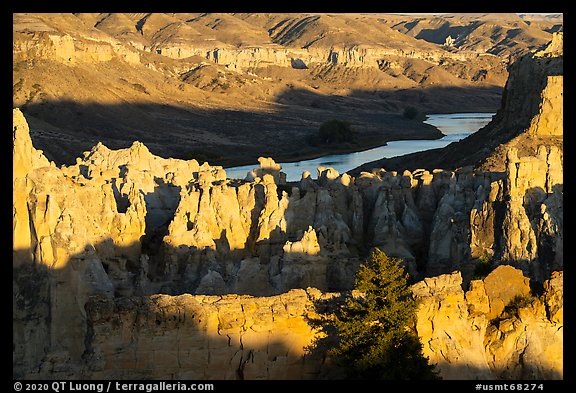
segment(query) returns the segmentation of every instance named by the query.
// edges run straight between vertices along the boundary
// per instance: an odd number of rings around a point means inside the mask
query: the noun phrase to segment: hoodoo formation
[[[418,167],[402,166],[404,157],[378,162],[381,166],[341,174],[331,168],[318,168],[316,177],[306,171],[299,182],[289,183],[272,157],[259,157],[260,164],[242,180],[228,179],[223,167],[192,159],[164,158],[151,152],[145,143],[135,140],[129,147],[111,148],[99,142],[69,165],[53,162],[62,146],[52,149],[50,160],[36,145],[30,124],[48,130],[48,112],[29,106],[13,109],[13,374],[16,379],[328,379],[340,375],[327,355],[306,350],[320,332],[308,322],[318,300],[336,297],[351,291],[359,265],[373,246],[403,261],[413,281],[411,289],[418,302],[415,329],[423,345],[423,353],[444,379],[563,379],[563,36],[559,31],[545,49],[530,51],[518,44],[507,47],[515,53],[498,112],[491,123],[467,139],[410,161]],[[228,69],[245,71],[265,62],[278,67],[321,67],[320,60],[352,67],[373,67],[382,57],[434,62],[465,62],[472,52],[448,51],[437,58],[437,47],[422,39],[421,48],[332,48],[328,56],[323,46],[310,42],[305,51],[301,43],[309,39],[302,24],[323,30],[322,19],[278,21],[247,15],[213,21],[215,40],[230,40],[221,24],[276,24],[268,37],[254,31],[242,40],[275,40],[266,47],[219,45],[199,40],[206,31],[195,25],[153,14],[143,21],[138,33],[120,28],[123,24],[108,17],[99,21],[99,28],[117,38],[97,43],[58,33],[77,20],[63,18],[60,26],[41,28],[37,19],[21,16],[18,22],[31,28],[15,37],[14,51],[25,60],[37,55],[54,62],[121,61],[141,64],[149,52],[175,59],[206,55],[206,69],[226,63]],[[494,46],[493,55],[478,60],[499,68],[491,59],[503,54],[502,46]],[[85,34],[96,34],[89,15],[83,15]],[[388,34],[407,34],[408,25],[394,24]],[[478,266],[489,263],[494,269],[483,277],[477,277]],[[443,41],[472,48],[470,41],[449,41]],[[137,48],[130,52],[121,43],[128,40]],[[44,143],[50,139],[46,132],[37,138]],[[131,16],[112,14],[122,22]]]

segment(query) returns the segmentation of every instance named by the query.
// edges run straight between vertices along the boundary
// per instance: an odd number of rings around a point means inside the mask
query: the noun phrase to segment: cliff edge
[[[525,55],[510,65],[508,79],[505,86],[500,108],[489,124],[461,141],[452,143],[444,148],[374,161],[349,171],[350,175],[356,175],[363,171],[370,171],[374,168],[384,168],[388,170],[398,170],[423,168],[430,169],[438,168],[447,169],[470,166],[487,171],[503,171],[507,148],[516,147],[522,155],[533,155],[539,145],[557,146],[562,152],[563,144],[563,32],[553,33],[552,41],[543,50]]]

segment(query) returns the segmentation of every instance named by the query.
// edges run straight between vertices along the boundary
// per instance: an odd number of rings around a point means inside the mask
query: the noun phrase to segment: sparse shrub
[[[479,261],[475,267],[472,279],[477,280],[481,280],[483,279],[494,270],[495,266],[493,264],[491,259],[487,255],[483,255],[483,256],[479,258]]]
[[[505,312],[512,314],[517,314],[518,309],[525,307],[526,307],[532,303],[533,297],[529,295],[516,295],[508,304],[504,309],[504,313]]]
[[[354,131],[349,122],[341,120],[330,120],[323,123],[321,125],[318,132],[319,141],[323,144],[327,144],[349,142],[353,141],[354,137]]]
[[[132,84],[132,86],[135,90],[142,93],[149,94],[144,86],[138,83],[136,83]]]
[[[411,106],[404,109],[403,116],[404,117],[411,120],[421,121],[425,121],[428,117],[422,112],[417,109],[417,108]]]
[[[498,326],[501,321],[511,318],[519,318],[518,311],[520,309],[529,306],[533,302],[536,297],[532,295],[516,295],[504,308],[501,314],[488,323],[494,326]]]
[[[20,91],[22,88],[24,84],[24,80],[25,79],[21,78],[13,85],[13,91],[16,92]]]
[[[29,96],[26,101],[27,104],[33,101],[38,95],[39,98],[42,92],[40,84],[36,83],[32,85],[32,89],[30,91]]]

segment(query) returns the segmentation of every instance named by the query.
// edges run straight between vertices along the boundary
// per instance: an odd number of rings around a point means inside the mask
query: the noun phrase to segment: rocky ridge
[[[316,157],[331,152],[347,152],[377,146],[390,140],[439,138],[442,134],[432,126],[404,118],[402,114],[408,105],[427,112],[496,110],[507,74],[505,59],[478,51],[456,51],[402,34],[382,24],[375,18],[357,15],[228,14],[13,14],[13,104],[26,114],[35,145],[44,150],[46,156],[58,164],[73,164],[76,157],[100,141],[115,149],[128,147],[135,139],[143,142],[156,156],[203,159],[214,164],[230,166],[255,163],[259,156],[270,156],[282,161]],[[353,144],[316,145],[312,141],[321,123],[338,117],[352,123],[358,132]],[[277,143],[266,143],[272,137]],[[540,48],[535,41],[530,47]]]
[[[389,255],[403,258],[416,284],[411,288],[421,302],[415,327],[427,355],[446,378],[490,378],[519,379],[562,378],[563,280],[563,151],[545,139],[527,155],[512,146],[506,147],[503,171],[419,169],[399,172],[381,169],[352,176],[321,167],[315,180],[306,172],[297,184],[286,184],[279,165],[267,157],[243,180],[229,180],[223,168],[192,160],[165,159],[152,154],[144,144],[135,141],[129,148],[112,150],[100,143],[70,165],[58,167],[33,146],[26,118],[18,108],[13,110],[13,278],[14,376],[18,378],[131,378],[153,372],[157,378],[324,378],[332,365],[306,355],[304,350],[316,333],[305,323],[314,300],[350,289],[358,265],[371,247],[380,247]],[[539,115],[518,121],[534,132],[554,133],[559,79],[553,78],[545,95],[548,99],[530,106]],[[559,45],[539,54],[543,65],[555,65]],[[495,270],[483,280],[474,280],[476,266],[488,262]],[[518,97],[511,94],[503,100],[513,107]]]
[[[509,77],[506,83],[500,108],[489,124],[461,141],[452,143],[444,148],[436,150],[422,152],[394,158],[386,158],[362,165],[349,173],[356,174],[363,170],[382,167],[392,170],[396,169],[433,168],[453,169],[466,166],[473,166],[478,169],[488,171],[504,171],[507,151],[511,148],[516,148],[524,155],[535,155],[539,145],[555,146],[562,152],[563,140],[563,32],[553,33],[552,39],[543,50],[524,55],[509,66]]]
[[[417,313],[416,330],[424,346],[423,353],[432,364],[436,364],[441,376],[446,379],[499,379],[503,380],[550,379],[561,379],[563,375],[563,321],[562,300],[563,276],[561,272],[553,273],[550,280],[545,281],[543,295],[537,297],[531,291],[528,279],[518,270],[502,264],[482,280],[472,280],[467,291],[462,289],[462,278],[459,272],[425,279],[412,287],[413,294],[420,301]]]
[[[217,23],[221,19],[249,20],[257,18],[258,14],[250,15],[205,14],[192,20],[185,15],[168,16],[149,14],[139,20],[137,15],[102,14],[96,19],[82,15],[61,15],[62,21],[46,15],[16,14],[14,18],[15,39],[13,48],[16,61],[42,58],[69,63],[93,61],[108,61],[116,56],[127,62],[136,64],[147,60],[140,53],[153,53],[173,59],[200,58],[233,70],[244,71],[269,66],[296,68],[307,68],[317,64],[342,65],[346,67],[399,68],[397,63],[385,59],[421,59],[437,66],[446,65],[452,62],[461,63],[459,68],[466,68],[465,62],[486,60],[486,65],[497,73],[501,73],[501,60],[495,55],[481,51],[452,50],[404,35],[372,19],[367,19],[360,23],[353,18],[328,16],[298,17],[287,14],[282,22],[277,19],[283,15],[269,15],[271,21],[279,22],[270,28],[271,37],[256,33],[252,40],[238,45],[230,41],[232,37],[220,34],[220,39],[214,38],[210,19]],[[335,34],[330,26],[334,23],[349,31],[348,38],[343,41],[325,37]],[[322,39],[312,42],[302,41],[300,36],[308,34],[305,29],[320,29],[316,34],[322,34]],[[133,21],[138,25],[142,33],[138,36],[118,28],[123,25],[132,33],[137,33],[133,26],[128,27]],[[377,37],[363,35],[362,27],[369,25],[372,33],[377,33]],[[251,25],[244,22],[241,27],[248,29],[257,29],[259,24]],[[71,24],[77,26],[74,32],[69,33]],[[492,70],[484,70],[484,78]]]
[[[79,158],[76,165],[57,168],[32,147],[24,117],[18,109],[14,110],[14,249],[15,331],[20,332],[15,341],[17,370],[31,370],[36,363],[45,361],[48,374],[70,369],[87,351],[84,338],[95,328],[83,306],[94,296],[111,301],[132,296],[154,297],[157,293],[176,295],[186,293],[221,295],[232,293],[265,296],[284,293],[294,288],[316,287],[323,291],[349,290],[363,253],[370,247],[379,247],[390,255],[404,258],[413,277],[442,274],[457,269],[469,279],[481,258],[492,258],[492,264],[515,264],[540,283],[562,266],[562,164],[558,150],[542,146],[537,157],[518,157],[513,149],[508,154],[508,170],[503,174],[462,171],[419,171],[364,173],[356,179],[328,168],[320,168],[316,181],[306,172],[298,186],[285,185],[278,166],[270,159],[261,159],[261,168],[248,174],[246,181],[228,180],[223,169],[192,161],[165,159],[153,156],[144,145],[136,141],[129,149],[111,150],[100,144]],[[34,276],[34,289],[26,283]]]

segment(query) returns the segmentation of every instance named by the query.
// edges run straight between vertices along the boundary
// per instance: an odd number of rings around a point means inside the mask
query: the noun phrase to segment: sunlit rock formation
[[[307,359],[305,350],[317,333],[308,323],[307,315],[314,312],[311,296],[304,290],[298,289],[276,296],[255,298],[236,295],[215,296],[191,295],[187,294],[178,296],[156,295],[149,297],[131,297],[112,300],[100,297],[91,299],[86,308],[92,331],[89,337],[90,349],[87,355],[90,378],[107,379],[146,378],[177,379],[310,379],[319,374],[321,362]]]
[[[503,174],[477,173],[468,170],[364,173],[357,179],[320,167],[317,181],[305,174],[299,185],[276,184],[274,174],[266,173],[252,181],[229,181],[221,168],[189,161],[156,158],[140,143],[115,151],[99,145],[70,167],[57,168],[32,147],[24,116],[16,109],[14,113],[14,278],[15,376],[136,376],[148,369],[145,360],[161,349],[151,337],[150,345],[112,352],[108,343],[119,340],[117,348],[123,348],[124,338],[112,338],[105,324],[120,317],[122,327],[142,312],[144,305],[179,303],[171,313],[181,316],[179,299],[191,299],[205,308],[219,297],[158,297],[157,293],[173,294],[222,295],[233,293],[263,296],[288,292],[298,288],[317,287],[324,291],[350,289],[363,250],[378,246],[391,255],[403,258],[413,276],[435,275],[459,268],[469,279],[479,257],[489,255],[495,264],[516,264],[540,283],[562,266],[562,164],[557,149],[540,148],[538,156],[519,158],[513,149],[508,154],[508,170]],[[557,378],[562,372],[558,358],[558,326],[562,326],[561,275],[554,273],[553,280],[544,282],[547,293],[508,324],[489,325],[490,321],[502,314],[513,295],[493,299],[489,288],[508,287],[510,278],[492,286],[492,277],[500,277],[503,265],[481,282],[471,280],[469,291],[464,296],[461,274],[427,279],[415,285],[415,296],[440,305],[420,308],[417,327],[431,361],[438,363],[445,377]],[[276,318],[254,352],[240,340],[240,355],[227,344],[237,336],[228,334],[218,358],[240,365],[232,369],[172,369],[179,354],[158,354],[177,375],[201,375],[208,378],[309,378],[322,375],[321,365],[297,361],[314,335],[302,319],[309,307],[307,296],[301,295],[290,323],[287,349],[277,349],[291,366],[282,368],[276,360],[254,361],[263,347],[268,355],[282,333]],[[444,303],[454,301],[468,306],[447,309],[462,313],[451,317],[451,329],[472,329],[476,333],[444,339],[439,329]],[[256,298],[239,307],[234,296],[227,298],[231,307],[265,309],[274,298]],[[223,335],[204,326],[199,332],[200,341]],[[517,342],[512,350],[506,343],[520,334],[520,330],[527,332],[522,345]],[[521,352],[535,362],[512,367]],[[126,369],[109,368],[110,359],[121,359]],[[144,326],[134,333],[155,336],[158,331]],[[108,314],[102,315],[91,299],[99,299]],[[177,321],[163,311],[155,321]],[[469,374],[454,373],[463,361]],[[529,288],[522,277],[523,286],[518,295],[528,295]],[[248,327],[243,322],[237,326],[241,338]],[[179,323],[174,322],[174,340],[178,340]],[[546,349],[546,355],[540,359],[536,346]],[[160,368],[158,378],[173,375]],[[422,289],[436,282],[434,291]],[[439,334],[444,341],[429,341]],[[439,284],[451,276],[452,284]],[[219,315],[218,308],[207,313]],[[235,321],[233,311],[225,311]],[[523,277],[518,269],[513,275]]]
[[[82,35],[74,38],[67,34],[55,31],[42,31],[27,33],[16,33],[15,39],[13,43],[14,61],[29,60],[35,58],[48,59],[71,65],[80,63],[103,62],[117,58],[129,63],[140,64],[140,56],[137,50],[125,45],[113,38],[103,34]]]
[[[483,280],[473,280],[468,291],[463,291],[461,274],[457,272],[432,278],[427,278],[413,286],[413,293],[420,301],[417,316],[416,329],[424,346],[423,352],[436,367],[444,379],[563,379],[563,362],[562,273],[555,273],[544,285],[544,293],[538,297],[531,293],[529,281],[520,270],[504,265],[497,268]]]
[[[319,168],[316,179],[306,172],[299,183],[287,184],[279,166],[270,158],[260,158],[260,165],[243,180],[228,180],[224,169],[194,160],[165,159],[153,155],[143,143],[135,142],[127,149],[112,150],[99,143],[70,166],[57,167],[33,147],[26,120],[18,108],[13,110],[13,354],[15,378],[132,378],[151,375],[158,378],[322,378],[329,364],[318,358],[303,356],[316,333],[306,322],[314,300],[351,289],[358,266],[370,249],[377,246],[390,256],[402,258],[416,284],[411,289],[420,302],[415,328],[424,343],[424,352],[445,378],[562,379],[563,277],[563,154],[557,146],[542,143],[533,154],[519,154],[519,148],[507,148],[504,171],[479,171],[466,166],[455,170],[372,171],[353,177],[330,168]],[[528,123],[535,134],[558,137],[558,127],[549,127],[559,106],[558,79],[552,79],[543,100],[532,104],[539,116]],[[483,262],[497,268],[483,280],[474,280],[476,266]],[[557,43],[539,56],[547,62],[558,49]]]

